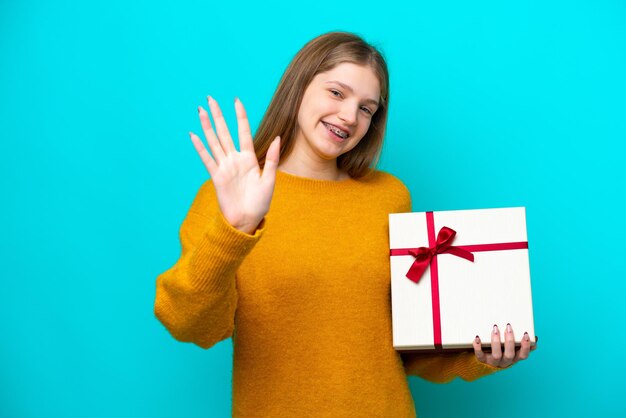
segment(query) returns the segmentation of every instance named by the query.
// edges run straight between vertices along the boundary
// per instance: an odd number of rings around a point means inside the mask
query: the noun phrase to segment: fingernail
[[[234,101],[236,104],[239,100],[238,97],[235,97]]]
[[[211,96],[209,96],[211,95],[207,96],[207,99],[209,103],[213,100]]]
[[[528,341],[529,340],[529,336],[527,332],[525,332],[524,335],[524,340]]]
[[[475,339],[475,343],[480,343],[480,339],[478,335],[476,335]]]
[[[201,111],[201,106],[198,106],[198,113],[202,112]]]
[[[494,324],[493,331],[494,334],[498,334],[498,328],[496,324]]]
[[[507,333],[511,333],[512,332],[512,328],[510,324],[511,323],[507,323],[507,325],[506,329]]]

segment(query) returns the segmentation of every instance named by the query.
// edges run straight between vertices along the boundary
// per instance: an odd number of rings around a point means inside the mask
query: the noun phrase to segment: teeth
[[[325,124],[330,130],[339,136],[343,138],[347,138],[348,134],[343,131],[340,130],[329,124]]]

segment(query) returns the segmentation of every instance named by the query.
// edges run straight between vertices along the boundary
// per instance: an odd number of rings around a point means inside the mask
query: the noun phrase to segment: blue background
[[[209,93],[221,102],[234,127],[233,97],[241,97],[256,128],[286,65],[304,43],[320,33],[337,29],[357,32],[384,50],[391,70],[391,110],[385,150],[379,167],[400,177],[411,189],[415,211],[516,206],[527,206],[536,330],[541,340],[529,360],[470,384],[458,379],[447,386],[409,378],[418,413],[422,417],[487,416],[616,416],[626,414],[626,406],[620,401],[626,368],[621,351],[626,344],[624,327],[623,200],[624,157],[622,145],[626,139],[626,5],[618,0],[500,2],[496,1],[384,2],[240,3],[190,1],[174,4],[112,0],[105,2],[4,1],[0,7],[0,177],[2,204],[0,211],[0,417],[188,417],[229,416],[232,341],[224,341],[207,351],[173,340],[153,315],[156,276],[174,264],[179,255],[178,229],[200,185],[208,176],[186,133],[201,132],[196,110]]]

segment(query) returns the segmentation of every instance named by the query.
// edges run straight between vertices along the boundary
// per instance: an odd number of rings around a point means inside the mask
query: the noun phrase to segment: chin
[[[318,148],[317,153],[317,155],[321,157],[326,160],[331,160],[336,159],[340,156],[349,151],[347,151],[343,149],[338,150],[334,150],[322,149]]]

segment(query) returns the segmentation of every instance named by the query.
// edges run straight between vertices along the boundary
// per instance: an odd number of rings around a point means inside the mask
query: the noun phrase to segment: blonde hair
[[[277,136],[281,136],[280,159],[287,157],[292,151],[297,130],[297,115],[305,90],[316,75],[330,70],[342,63],[347,62],[371,67],[377,77],[380,84],[379,107],[372,117],[368,131],[358,144],[350,151],[339,156],[337,160],[338,168],[345,170],[352,178],[364,177],[379,160],[386,126],[389,97],[389,79],[387,65],[381,53],[357,35],[345,32],[331,32],[319,36],[308,42],[295,56],[285,71],[270,103],[261,121],[254,138],[255,151],[259,164],[263,168],[266,154],[273,139]]]

